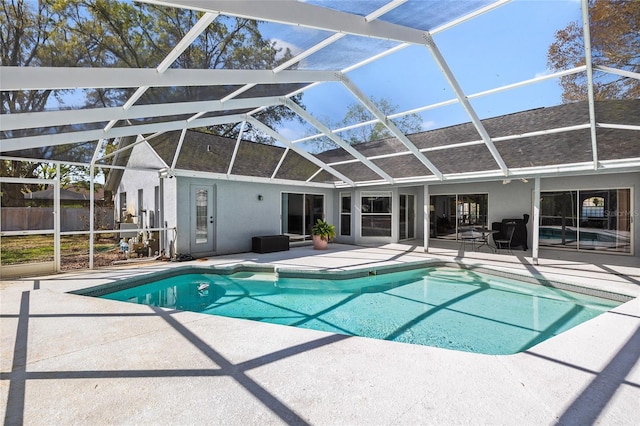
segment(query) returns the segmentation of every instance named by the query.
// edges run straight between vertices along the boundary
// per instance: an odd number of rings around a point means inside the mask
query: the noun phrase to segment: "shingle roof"
[[[227,174],[237,140],[192,130],[187,130],[176,165],[177,169],[189,170]],[[239,146],[231,173],[237,175],[271,178],[285,150],[285,148],[242,140]],[[276,174],[277,178],[293,180],[307,180],[317,171],[319,167],[290,150]],[[181,132],[168,132],[149,141],[151,145],[168,165],[172,164],[174,154],[177,148]]]
[[[472,123],[465,123],[455,126],[408,135],[408,139],[425,152],[426,157],[443,173],[459,173],[477,171],[497,170],[498,166],[488,149],[484,144]],[[589,161],[593,159],[589,129],[584,129],[502,141],[493,142],[509,168],[544,166]],[[526,111],[482,120],[483,124],[492,138],[585,124],[589,124],[589,110],[586,101]],[[598,158],[602,160],[640,157],[640,147],[637,130],[597,128]],[[600,123],[640,125],[640,100],[596,101],[596,121]],[[386,158],[388,164],[384,169],[394,178],[431,175],[412,154]],[[355,146],[358,151],[367,157],[408,151],[395,137],[382,140],[364,143]],[[331,150],[318,155],[320,159],[330,162],[350,159],[349,155],[341,150]],[[371,173],[360,168],[352,168],[346,175],[356,181],[371,180]],[[474,141],[478,144],[443,150],[428,150],[443,146]]]
[[[496,170],[498,165],[471,122],[407,136],[440,171],[446,174]],[[493,142],[509,168],[525,168],[591,161],[593,158],[589,128]],[[588,103],[582,102],[532,110],[487,119],[482,122],[492,138],[571,126],[589,124]],[[191,130],[187,130],[176,168],[217,173],[227,173],[237,140]],[[268,178],[272,176],[286,148],[247,141],[241,141],[231,174]],[[600,160],[640,157],[640,145],[637,131],[597,127],[598,156]],[[596,102],[596,119],[598,123],[640,125],[640,100]],[[405,154],[371,160],[393,178],[419,177],[432,175],[429,169],[413,155]],[[306,181],[319,170],[317,166],[290,149],[275,176],[280,179]],[[407,152],[407,148],[394,137],[355,145],[356,149],[368,158],[380,155]],[[380,176],[359,161],[331,166],[355,182],[381,180]],[[181,132],[169,132],[153,139],[149,142],[167,164],[171,165]],[[318,153],[318,158],[328,164],[352,160],[352,156],[341,148]],[[324,171],[313,178],[313,182],[334,182],[338,179]],[[464,142],[478,143],[449,149],[431,149]]]

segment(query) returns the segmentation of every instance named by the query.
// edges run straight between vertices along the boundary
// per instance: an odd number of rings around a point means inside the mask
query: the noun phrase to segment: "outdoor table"
[[[487,228],[481,227],[479,228],[474,228],[474,231],[481,234],[480,240],[481,244],[476,247],[476,251],[479,251],[481,247],[486,246],[494,253],[497,251],[495,247],[491,246],[489,242],[489,236],[496,233],[498,233],[501,231],[489,229]]]

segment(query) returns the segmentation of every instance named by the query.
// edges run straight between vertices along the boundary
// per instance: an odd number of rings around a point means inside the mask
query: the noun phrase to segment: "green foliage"
[[[339,133],[338,136],[351,145],[355,145],[366,142],[388,138],[393,136],[387,127],[378,121],[372,123]],[[333,129],[374,120],[375,118],[367,108],[362,103],[355,103],[350,105],[342,121],[337,123],[331,123],[330,119],[326,118],[319,118],[326,126]],[[421,131],[422,120],[420,116],[416,114],[410,114],[391,121],[405,134],[415,133]],[[391,99],[385,98],[378,99],[374,97],[372,101],[385,116],[388,116],[398,112],[398,106],[392,103]],[[336,147],[335,143],[325,137],[317,140],[311,143],[314,151],[319,152]],[[317,130],[312,131],[310,130],[306,133],[317,133]]]
[[[371,141],[392,137],[392,134],[383,123],[377,122],[353,130],[342,133],[342,138],[352,144],[356,144]],[[346,126],[367,121],[374,119],[374,117],[361,103],[357,103],[350,106],[343,120],[343,125]],[[405,134],[415,133],[421,130],[421,119],[419,115],[415,114],[411,114],[397,119],[393,120],[394,124]],[[385,98],[378,99],[374,97],[372,100],[379,110],[387,116],[397,112],[398,106],[392,103],[391,99]]]
[[[178,8],[164,7],[137,2],[109,0],[0,0],[0,61],[3,66],[48,66],[126,68],[156,68],[202,16],[202,12]],[[240,18],[218,17],[171,66],[172,68],[225,69],[267,69],[275,67],[293,57],[291,52],[262,37],[258,22]],[[122,106],[136,89],[98,88],[83,91],[52,90],[0,92],[0,114],[13,114],[37,112],[56,106],[63,108],[70,102],[90,108]],[[237,88],[213,86],[200,87],[151,88],[137,103],[141,104],[219,99]],[[88,163],[92,158],[96,144],[92,142],[24,149],[12,154],[20,157]],[[43,177],[51,174],[39,163],[8,161],[0,161],[0,176],[21,177]],[[0,138],[7,139],[43,134],[82,130],[84,125],[37,129],[0,131]],[[286,107],[267,108],[254,116],[270,127],[275,127],[283,120],[298,117]],[[237,136],[239,129],[238,123],[206,129],[210,133],[231,137]],[[88,182],[88,174],[80,179],[72,168],[62,171],[65,180]],[[250,127],[246,138],[264,142],[272,141]],[[114,150],[111,140],[106,152]],[[11,196],[18,200],[19,192]]]
[[[0,57],[4,66],[60,66],[146,68],[156,68],[202,16],[202,12],[142,3],[111,0],[41,0],[37,3],[23,0],[0,0]],[[276,43],[262,37],[258,22],[246,19],[218,16],[170,67],[174,68],[205,69],[271,69],[292,58],[291,50],[277,47]],[[218,99],[237,88],[216,86],[198,87],[148,89],[138,104]],[[41,112],[53,96],[62,106],[67,101],[68,91],[46,91],[2,92],[1,113]],[[84,101],[87,107],[106,107],[121,106],[136,89],[93,89],[84,91]],[[267,108],[255,117],[273,127],[283,120],[298,117],[286,107]],[[236,136],[240,128],[236,124],[207,129],[213,133],[228,136]],[[251,129],[255,140],[265,140],[264,136]],[[5,137],[22,136],[15,132]]]
[[[312,228],[312,235],[316,235],[320,236],[324,240],[329,240],[335,238],[336,234],[335,230],[335,226],[329,224],[325,221],[319,218]]]

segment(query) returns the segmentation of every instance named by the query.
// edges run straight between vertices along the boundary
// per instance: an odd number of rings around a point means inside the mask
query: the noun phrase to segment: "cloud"
[[[432,120],[427,120],[429,121],[424,121],[421,123],[421,127],[422,131],[425,131],[436,128],[436,122]]]
[[[275,44],[276,48],[281,49],[282,49],[282,52],[278,55],[280,56],[285,52],[288,47],[294,56],[299,54],[303,52],[304,50],[296,45],[278,38],[273,38],[269,40]]]

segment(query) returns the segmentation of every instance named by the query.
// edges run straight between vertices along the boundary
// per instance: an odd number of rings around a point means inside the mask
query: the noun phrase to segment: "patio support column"
[[[61,230],[61,214],[62,216],[60,199],[61,173],[61,168],[60,163],[56,163],[56,182],[54,186],[54,218],[53,216],[54,224],[54,267],[56,272],[61,272],[61,238],[60,234]]]
[[[424,188],[423,213],[423,219],[424,223],[423,230],[424,228],[423,237],[424,241],[423,244],[425,253],[428,253],[429,246],[430,224],[430,202],[429,185],[425,183]]]
[[[89,269],[94,269],[94,226],[95,206],[94,187],[95,169],[92,161],[90,168],[90,201],[89,224],[89,236],[90,240],[89,243]]]
[[[539,247],[539,239],[540,217],[540,177],[536,177],[534,185],[533,202],[533,209],[532,246],[532,260],[535,265],[538,265]]]

